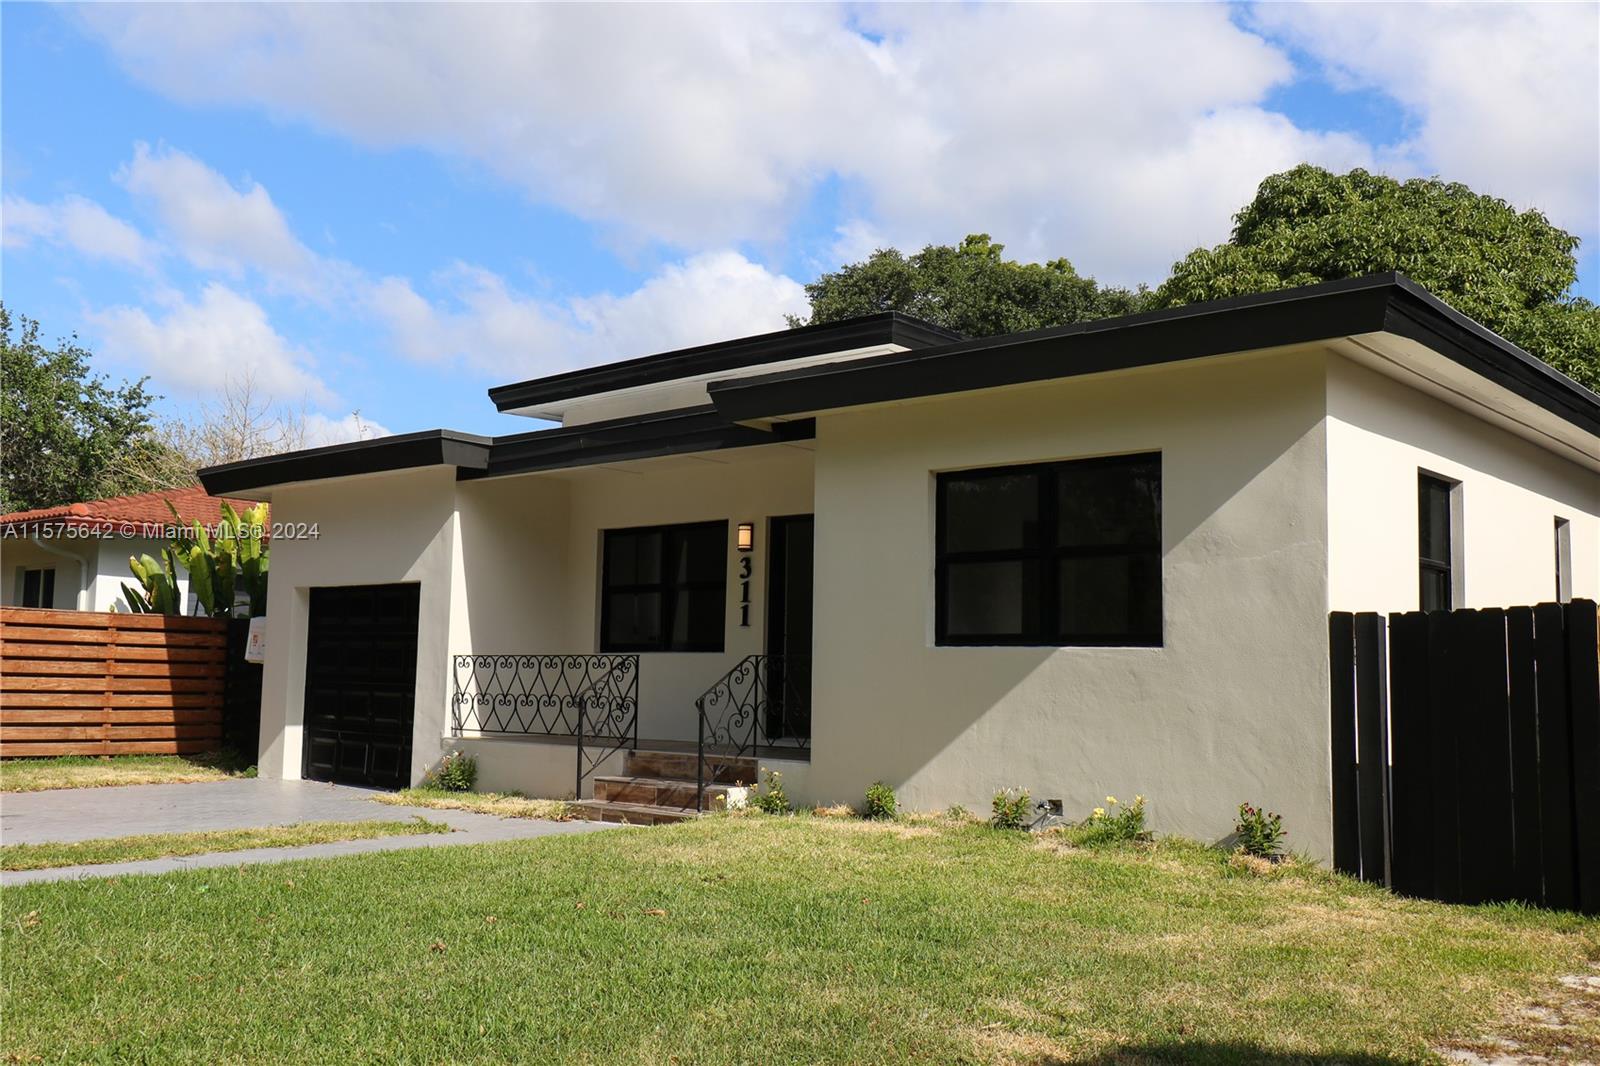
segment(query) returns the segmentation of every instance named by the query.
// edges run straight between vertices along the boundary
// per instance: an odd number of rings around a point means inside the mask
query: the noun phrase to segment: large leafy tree
[[[147,447],[151,429],[150,406],[156,398],[146,390],[145,380],[115,385],[89,371],[90,352],[71,337],[49,348],[39,340],[39,323],[19,315],[15,331],[10,311],[0,304],[0,491],[0,513],[57,505],[123,492],[126,487],[114,470],[127,453]]]
[[[1003,257],[1003,245],[993,242],[986,233],[968,236],[959,246],[930,245],[909,257],[894,249],[879,249],[865,260],[822,275],[805,288],[812,304],[810,319],[790,318],[790,325],[819,324],[882,311],[900,311],[971,336],[997,335],[1129,313],[1140,308],[1148,293],[1100,286],[1092,278],[1080,276],[1064,257],[1044,264],[1018,262]]]
[[[1402,181],[1358,169],[1338,175],[1307,164],[1264,179],[1254,199],[1236,215],[1233,235],[1227,244],[1196,250],[1179,262],[1154,296],[1158,306],[1170,306],[1394,270],[1402,272],[1454,307],[1594,389],[1600,390],[1600,309],[1587,300],[1565,296],[1577,278],[1577,238],[1553,225],[1539,211],[1519,211],[1504,201],[1474,192],[1465,185],[1430,179]]]

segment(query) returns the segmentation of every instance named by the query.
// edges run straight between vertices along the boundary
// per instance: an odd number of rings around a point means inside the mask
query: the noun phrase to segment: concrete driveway
[[[500,818],[476,813],[378,804],[372,790],[316,782],[251,779],[187,784],[165,784],[55,790],[0,795],[0,844],[66,842],[99,838],[272,826],[311,821],[403,820],[416,815],[452,826],[452,833],[389,837],[284,848],[266,848],[127,863],[0,873],[0,885],[98,876],[102,877],[405,849],[481,843],[600,831],[609,823]]]

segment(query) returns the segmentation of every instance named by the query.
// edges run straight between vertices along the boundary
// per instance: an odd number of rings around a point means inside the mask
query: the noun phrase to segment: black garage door
[[[419,584],[315,588],[311,590],[306,669],[304,776],[308,779],[395,788],[409,785],[416,672]]]

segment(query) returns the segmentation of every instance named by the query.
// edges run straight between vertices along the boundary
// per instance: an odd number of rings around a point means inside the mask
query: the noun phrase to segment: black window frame
[[[1162,452],[1154,451],[943,472],[935,476],[935,644],[946,647],[1163,647],[1165,623],[1162,504],[1164,473]],[[1060,542],[1058,489],[1061,470],[1135,465],[1154,462],[1156,469],[1156,537],[1150,542],[1061,546]],[[1151,632],[1097,633],[1072,633],[1046,627],[1046,620],[1060,618],[1059,563],[1065,559],[1144,555],[1152,556],[1156,585],[1157,629]],[[947,549],[947,486],[954,482],[1020,475],[1035,476],[1038,495],[1037,520],[1040,542],[1034,547],[953,551]],[[950,563],[988,562],[1034,562],[1038,568],[1039,591],[1036,627],[1020,634],[950,635],[948,623]]]
[[[56,567],[41,567],[31,568],[20,568],[18,595],[18,606],[48,609],[54,608],[54,589],[56,573]],[[39,575],[37,584],[33,592],[33,598],[39,602],[31,603],[26,602],[29,598],[28,578],[35,574]]]
[[[1419,611],[1449,611],[1455,609],[1457,596],[1459,537],[1457,510],[1460,482],[1423,471],[1418,471],[1418,551]],[[1431,539],[1429,522],[1434,512],[1429,495],[1432,490],[1442,495],[1445,527],[1445,558],[1439,559],[1428,554],[1426,548]],[[1430,577],[1441,578],[1444,595],[1444,603],[1430,605]]]
[[[728,539],[729,519],[696,522],[603,529],[600,547],[601,559],[599,649],[601,653],[657,653],[661,652],[720,653],[725,650],[727,625]],[[708,532],[713,530],[720,533],[722,563],[717,581],[672,581],[667,578],[668,545],[673,538],[693,531]],[[611,602],[614,594],[658,594],[660,615],[658,631],[662,638],[652,642],[611,642]],[[610,540],[615,536],[646,536],[659,534],[662,554],[657,566],[658,581],[612,585]],[[710,592],[714,590],[719,594],[722,606],[718,613],[719,623],[716,641],[675,640],[671,630],[671,621],[675,615],[679,594],[688,591]]]

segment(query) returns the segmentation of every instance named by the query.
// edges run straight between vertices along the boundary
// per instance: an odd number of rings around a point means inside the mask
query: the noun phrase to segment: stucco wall
[[[56,537],[40,545],[21,538],[0,538],[0,602],[11,606],[18,602],[18,570],[49,567],[56,570],[53,604],[54,609],[104,611],[127,610],[121,585],[139,586],[128,565],[129,556],[149,555],[157,559],[169,542],[145,537]],[[187,573],[180,568],[176,578],[186,614],[189,610]]]
[[[1331,609],[1386,612],[1418,609],[1418,469],[1461,482],[1464,607],[1509,606],[1555,599],[1554,517],[1570,520],[1573,595],[1594,598],[1600,589],[1600,475],[1468,413],[1348,360],[1331,358],[1328,378],[1329,590]]]
[[[1330,851],[1327,711],[1323,356],[1314,351],[1103,376],[819,418],[815,480],[817,545],[813,759],[803,799],[856,802],[874,778],[893,784],[908,808],[935,808],[957,803],[985,811],[996,788],[1021,785],[1081,816],[1108,796],[1146,795],[1153,827],[1212,840],[1229,833],[1240,801],[1263,803],[1284,814],[1292,846],[1325,856]],[[1165,642],[1160,648],[1063,648],[935,647],[933,640],[933,476],[936,471],[1151,450],[1162,452]]]
[[[812,513],[811,452],[803,447],[777,446],[732,451],[704,459],[678,459],[641,465],[635,470],[592,469],[575,474],[570,481],[569,553],[565,603],[570,647],[591,651],[598,648],[601,533],[606,529],[726,519],[729,539],[725,642],[723,653],[665,653],[640,656],[640,735],[649,739],[695,739],[698,719],[693,702],[744,656],[764,652],[768,533],[767,517]],[[734,549],[735,525],[746,520],[756,524],[749,628],[740,627],[738,554]]]
[[[443,467],[285,487],[274,491],[273,516],[276,523],[318,523],[317,539],[278,539],[272,546],[272,571],[263,680],[260,772],[267,777],[300,778],[309,591],[311,587],[416,582],[421,585],[412,774],[414,781],[440,756],[448,703],[452,576],[456,529],[454,469]]]

